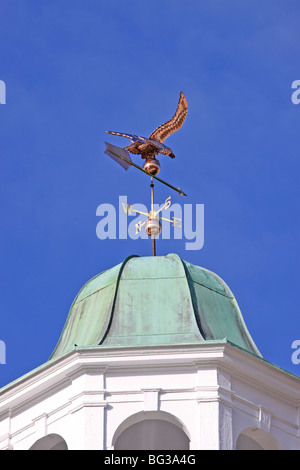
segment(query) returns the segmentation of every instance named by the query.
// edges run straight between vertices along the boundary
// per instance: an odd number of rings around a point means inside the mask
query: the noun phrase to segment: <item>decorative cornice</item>
[[[115,372],[126,369],[129,373],[139,369],[151,371],[157,370],[161,372],[165,369],[169,371],[171,367],[175,371],[183,367],[193,369],[214,368],[226,371],[230,375],[234,376],[277,397],[295,406],[300,406],[300,379],[255,356],[228,343],[209,342],[199,345],[175,346],[116,348],[86,348],[73,351],[53,361],[49,362],[2,389],[0,395],[0,417],[6,415],[8,409],[16,410],[32,404],[35,399],[39,400],[61,388],[70,385],[73,379],[83,374],[93,374]]]

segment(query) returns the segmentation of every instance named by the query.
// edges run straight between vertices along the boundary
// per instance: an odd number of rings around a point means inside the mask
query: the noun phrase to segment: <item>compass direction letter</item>
[[[134,212],[133,205],[126,204],[122,202],[122,205],[126,214],[128,213],[130,216],[132,213],[133,210]]]

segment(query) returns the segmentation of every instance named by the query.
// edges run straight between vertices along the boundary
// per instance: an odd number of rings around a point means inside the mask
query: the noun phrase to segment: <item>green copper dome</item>
[[[129,257],[122,263],[96,276],[85,284],[74,300],[60,338],[51,359],[61,356],[76,347],[119,347],[199,344],[209,341],[228,341],[256,355],[260,355],[245,325],[237,303],[231,291],[222,279],[212,272],[182,260],[174,253],[166,256],[146,257]]]

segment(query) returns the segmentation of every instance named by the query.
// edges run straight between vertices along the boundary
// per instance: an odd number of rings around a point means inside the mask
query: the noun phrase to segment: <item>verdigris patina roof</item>
[[[144,257],[130,256],[122,263],[94,277],[84,285],[74,300],[60,338],[51,359],[61,356],[76,347],[114,347],[192,344],[210,341],[228,341],[250,352],[261,356],[245,325],[238,305],[230,289],[220,277],[208,270],[182,260],[175,253],[166,256]]]

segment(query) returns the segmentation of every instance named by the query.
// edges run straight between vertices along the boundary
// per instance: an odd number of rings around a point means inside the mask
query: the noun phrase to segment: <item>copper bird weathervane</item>
[[[147,220],[142,224],[139,222],[136,226],[136,232],[140,231],[141,226],[145,224],[146,233],[152,238],[152,254],[156,256],[155,239],[161,231],[161,224],[159,219],[168,221],[172,223],[174,227],[181,227],[176,223],[181,220],[174,218],[171,220],[158,216],[158,213],[165,208],[169,208],[171,197],[167,198],[165,204],[157,211],[154,210],[154,187],[153,178],[166,185],[180,194],[178,195],[186,195],[179,187],[177,188],[157,177],[161,167],[156,155],[167,155],[172,158],[176,158],[171,148],[167,147],[164,143],[167,137],[178,130],[184,123],[187,113],[188,107],[186,99],[181,91],[177,108],[175,114],[170,120],[156,128],[148,138],[132,134],[109,131],[105,131],[109,134],[125,137],[131,139],[131,144],[123,148],[117,147],[105,141],[106,147],[105,153],[113,159],[126,170],[133,166],[151,177],[151,210],[147,214],[134,209],[132,205],[124,207],[125,212],[137,212],[147,216]],[[145,161],[142,167],[132,162],[129,153],[140,155]]]

